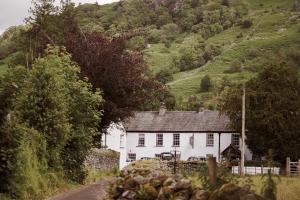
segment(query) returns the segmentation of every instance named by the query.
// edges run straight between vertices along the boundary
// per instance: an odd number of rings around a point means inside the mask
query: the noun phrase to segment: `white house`
[[[204,110],[198,112],[188,111],[168,111],[164,108],[162,108],[158,111],[151,111],[135,112],[134,116],[124,123],[124,129],[118,128],[119,129],[111,128],[111,136],[108,136],[107,140],[109,140],[113,137],[119,138],[120,164],[120,169],[121,169],[133,161],[138,160],[144,157],[159,157],[162,152],[176,152],[178,159],[186,160],[190,157],[207,157],[212,156],[216,157],[219,162],[222,158],[222,152],[229,147],[234,146],[240,149],[241,143],[240,134],[230,128],[229,127],[229,118],[223,115],[219,116],[219,112]],[[250,151],[246,148],[245,159],[248,160],[253,159]],[[119,134],[119,136],[113,136],[115,133]]]

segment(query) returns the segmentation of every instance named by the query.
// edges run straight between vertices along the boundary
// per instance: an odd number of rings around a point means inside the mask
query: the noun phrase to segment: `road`
[[[81,187],[77,189],[66,192],[62,194],[58,195],[54,197],[49,198],[46,200],[103,200],[106,194],[106,192],[108,188],[111,181],[112,180],[102,180],[93,184],[86,186]]]

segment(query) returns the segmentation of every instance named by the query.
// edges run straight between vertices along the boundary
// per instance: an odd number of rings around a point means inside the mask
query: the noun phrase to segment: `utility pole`
[[[242,106],[242,141],[241,158],[241,175],[245,175],[244,169],[245,155],[245,85],[243,88]]]

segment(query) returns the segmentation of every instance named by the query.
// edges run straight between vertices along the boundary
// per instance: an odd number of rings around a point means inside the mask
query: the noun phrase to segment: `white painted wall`
[[[173,147],[173,133],[163,133],[163,147],[156,147],[156,133],[145,133],[145,147],[139,147],[138,144],[139,133],[126,133],[124,129],[121,125],[115,125],[115,124],[110,127],[108,131],[109,133],[106,140],[108,148],[116,151],[120,152],[120,169],[121,169],[128,165],[131,162],[127,162],[127,157],[128,153],[136,153],[136,159],[138,160],[144,157],[155,157],[155,155],[164,152],[170,152],[175,150],[175,147]],[[179,151],[181,155],[181,160],[186,160],[192,156],[201,156],[205,157],[209,154],[211,154],[218,159],[219,137],[219,133],[214,133],[214,147],[206,146],[206,133],[180,133],[180,146],[176,147],[176,151]],[[231,144],[231,137],[232,133],[221,133],[220,153],[227,147]],[[252,155],[249,149],[246,147],[245,158],[247,160],[252,160]],[[194,134],[194,148],[190,144],[190,137]]]
[[[111,124],[107,131],[106,138],[106,145],[108,149],[111,149],[115,151],[120,152],[120,148],[121,144],[120,143],[122,135],[125,135],[125,130],[122,125],[116,124]],[[102,134],[101,143],[104,147],[105,143],[105,136],[106,135]]]
[[[126,138],[126,150],[122,153],[136,153],[136,159],[138,160],[144,157],[155,157],[155,155],[164,152],[170,152],[175,150],[180,152],[181,156],[181,160],[186,160],[192,156],[201,156],[205,157],[209,154],[211,154],[218,159],[219,137],[219,133],[214,133],[214,146],[207,146],[206,143],[207,134],[205,133],[180,133],[180,146],[176,147],[172,146],[173,144],[173,133],[163,133],[164,137],[163,139],[164,141],[163,147],[156,147],[156,133],[145,133],[145,147],[139,147],[138,144],[139,133],[127,133]],[[227,147],[231,144],[231,133],[221,133],[220,153]],[[247,149],[245,156],[246,160],[252,159],[251,152]],[[190,144],[190,137],[194,134],[194,148]],[[127,163],[121,166],[125,166],[129,163],[125,161],[127,160],[127,154],[126,156],[126,160],[120,161],[123,163]]]

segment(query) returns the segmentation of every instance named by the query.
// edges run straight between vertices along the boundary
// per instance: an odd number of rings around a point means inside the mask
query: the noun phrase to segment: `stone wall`
[[[85,162],[85,166],[97,169],[104,171],[109,171],[120,168],[119,167],[119,160],[120,156],[119,152],[107,149],[93,149],[90,154],[86,159]]]
[[[193,188],[190,180],[181,176],[177,176],[169,175],[166,173],[157,169],[150,167],[151,169],[144,167],[141,164],[129,167],[121,172],[121,176],[116,179],[114,183],[111,185],[107,199],[112,200],[186,200],[268,200],[255,194],[249,189],[237,186],[231,183],[225,184],[219,189],[208,191],[198,188]]]

